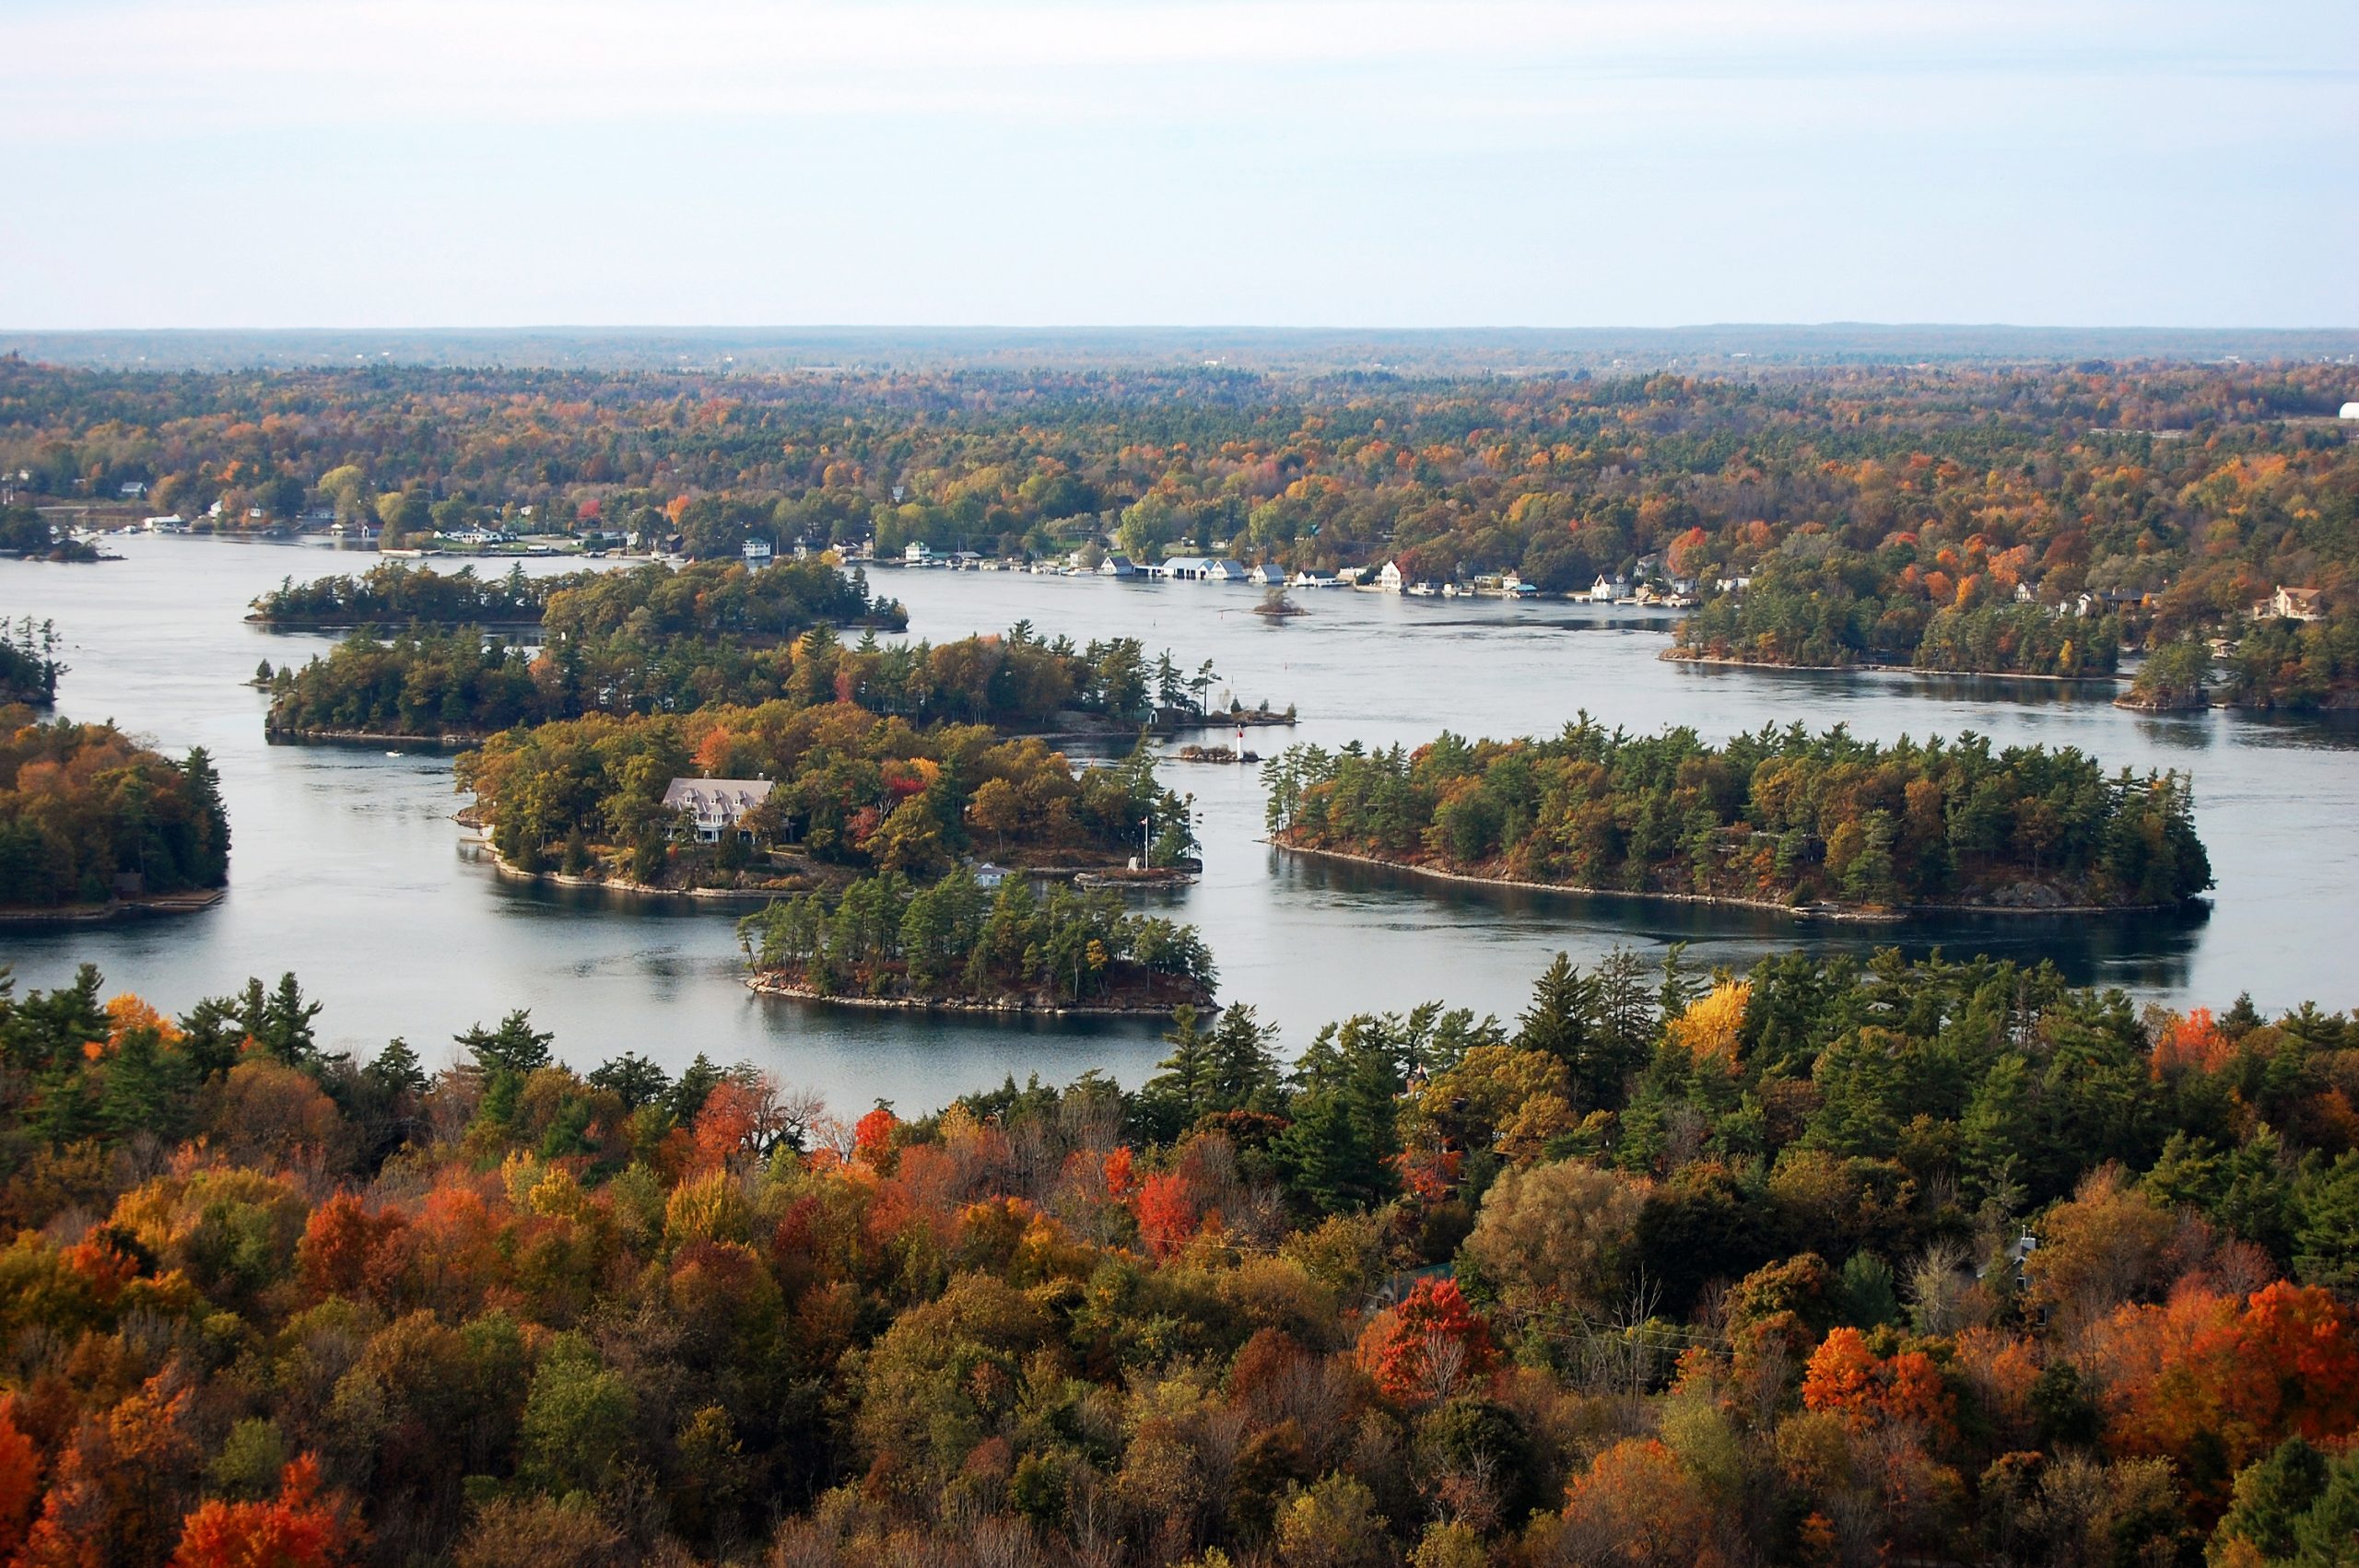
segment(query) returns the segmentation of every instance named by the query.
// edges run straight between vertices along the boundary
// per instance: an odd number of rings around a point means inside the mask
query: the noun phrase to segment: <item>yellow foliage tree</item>
[[[1750,996],[1750,982],[1722,980],[1670,1024],[1670,1038],[1691,1055],[1699,1067],[1714,1063],[1732,1076],[1739,1071],[1738,1051],[1740,1034]]]

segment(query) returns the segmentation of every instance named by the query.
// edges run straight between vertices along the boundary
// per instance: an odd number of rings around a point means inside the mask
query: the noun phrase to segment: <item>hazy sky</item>
[[[2359,325],[2359,0],[1099,0],[1099,4],[758,0],[0,0],[0,327],[790,323],[1566,325],[1848,320],[2270,327]]]

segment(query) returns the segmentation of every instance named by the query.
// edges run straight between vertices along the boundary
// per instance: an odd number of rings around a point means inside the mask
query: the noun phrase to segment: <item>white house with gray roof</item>
[[[666,810],[688,813],[693,817],[698,841],[715,842],[768,799],[774,787],[773,781],[698,778],[675,778],[669,782],[663,802]]]

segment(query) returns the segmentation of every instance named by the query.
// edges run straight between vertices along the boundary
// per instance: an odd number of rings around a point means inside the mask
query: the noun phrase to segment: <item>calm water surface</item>
[[[1262,845],[1262,797],[1253,770],[1168,764],[1167,778],[1197,796],[1207,874],[1167,905],[1202,928],[1220,964],[1225,999],[1255,1002],[1297,1049],[1323,1020],[1435,999],[1511,1015],[1555,950],[1591,961],[1620,944],[1649,952],[1686,940],[1693,964],[1740,965],[1776,947],[1888,942],[2052,957],[2073,977],[2179,1003],[2359,1003],[2359,732],[2315,721],[2131,715],[2092,694],[2033,683],[1701,670],[1660,662],[1668,623],[1581,607],[1307,592],[1308,617],[1271,626],[1250,613],[1259,594],[1243,587],[888,570],[878,579],[910,607],[912,634],[942,640],[1028,618],[1046,635],[1136,635],[1190,664],[1208,656],[1244,701],[1298,705],[1297,740],[1418,744],[1442,729],[1495,736],[1553,731],[1581,709],[1637,731],[1690,723],[1710,738],[1796,720],[1882,739],[1975,730],[2001,741],[2079,744],[2112,765],[2189,769],[2220,887],[2205,918],[2115,921],[1992,918],[1861,932],[1637,900],[1456,887],[1290,860]],[[111,719],[172,753],[203,743],[218,760],[233,821],[232,887],[221,905],[194,918],[0,935],[0,954],[27,986],[57,984],[84,958],[169,1009],[291,967],[326,1005],[323,1037],[365,1055],[395,1032],[439,1061],[455,1031],[523,1005],[578,1066],[633,1048],[676,1069],[698,1052],[756,1061],[856,1109],[880,1095],[915,1111],[1010,1072],[1061,1080],[1097,1066],[1134,1083],[1161,1053],[1151,1027],[933,1022],[755,998],[741,987],[732,911],[640,905],[522,888],[493,875],[457,825],[447,757],[263,743],[264,695],[243,685],[258,661],[307,658],[329,639],[266,633],[241,621],[250,599],[276,581],[370,564],[314,547],[139,537],[115,543],[126,561],[87,567],[0,561],[0,613],[54,618],[69,643],[58,711],[77,719]],[[1289,732],[1262,730],[1251,742],[1266,754]]]

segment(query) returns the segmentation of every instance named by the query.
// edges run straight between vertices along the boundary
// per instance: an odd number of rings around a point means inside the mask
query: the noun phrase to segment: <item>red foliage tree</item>
[[[1473,1308],[1452,1279],[1420,1280],[1400,1307],[1378,1315],[1363,1336],[1358,1348],[1362,1363],[1388,1397],[1402,1403],[1442,1399],[1461,1388],[1486,1378],[1498,1358],[1486,1321]]]
[[[326,1568],[350,1561],[350,1536],[340,1508],[320,1495],[318,1468],[308,1454],[289,1463],[282,1473],[279,1497],[264,1504],[209,1501],[187,1515],[170,1568]]]
[[[1128,1197],[1135,1183],[1134,1154],[1127,1145],[1117,1148],[1106,1156],[1102,1166],[1108,1196],[1119,1199]]]
[[[893,1134],[898,1121],[890,1108],[880,1105],[859,1118],[854,1129],[854,1157],[882,1170],[888,1164],[891,1156]]]
[[[338,1191],[311,1213],[297,1252],[298,1270],[304,1284],[315,1300],[337,1294],[357,1299],[375,1293],[383,1282],[383,1265],[388,1242],[406,1227],[406,1217],[392,1208],[372,1215],[355,1194]]]
[[[699,1173],[721,1167],[747,1144],[758,1124],[758,1104],[751,1089],[733,1080],[725,1079],[711,1089],[695,1120],[692,1135],[692,1169]]]
[[[1176,1174],[1156,1174],[1144,1178],[1133,1203],[1142,1239],[1153,1258],[1162,1260],[1185,1246],[1196,1233],[1199,1216],[1195,1197],[1185,1176]]]
[[[11,1558],[24,1539],[27,1522],[39,1492],[40,1457],[32,1440],[18,1426],[16,1399],[14,1395],[0,1398],[0,1561]]]

